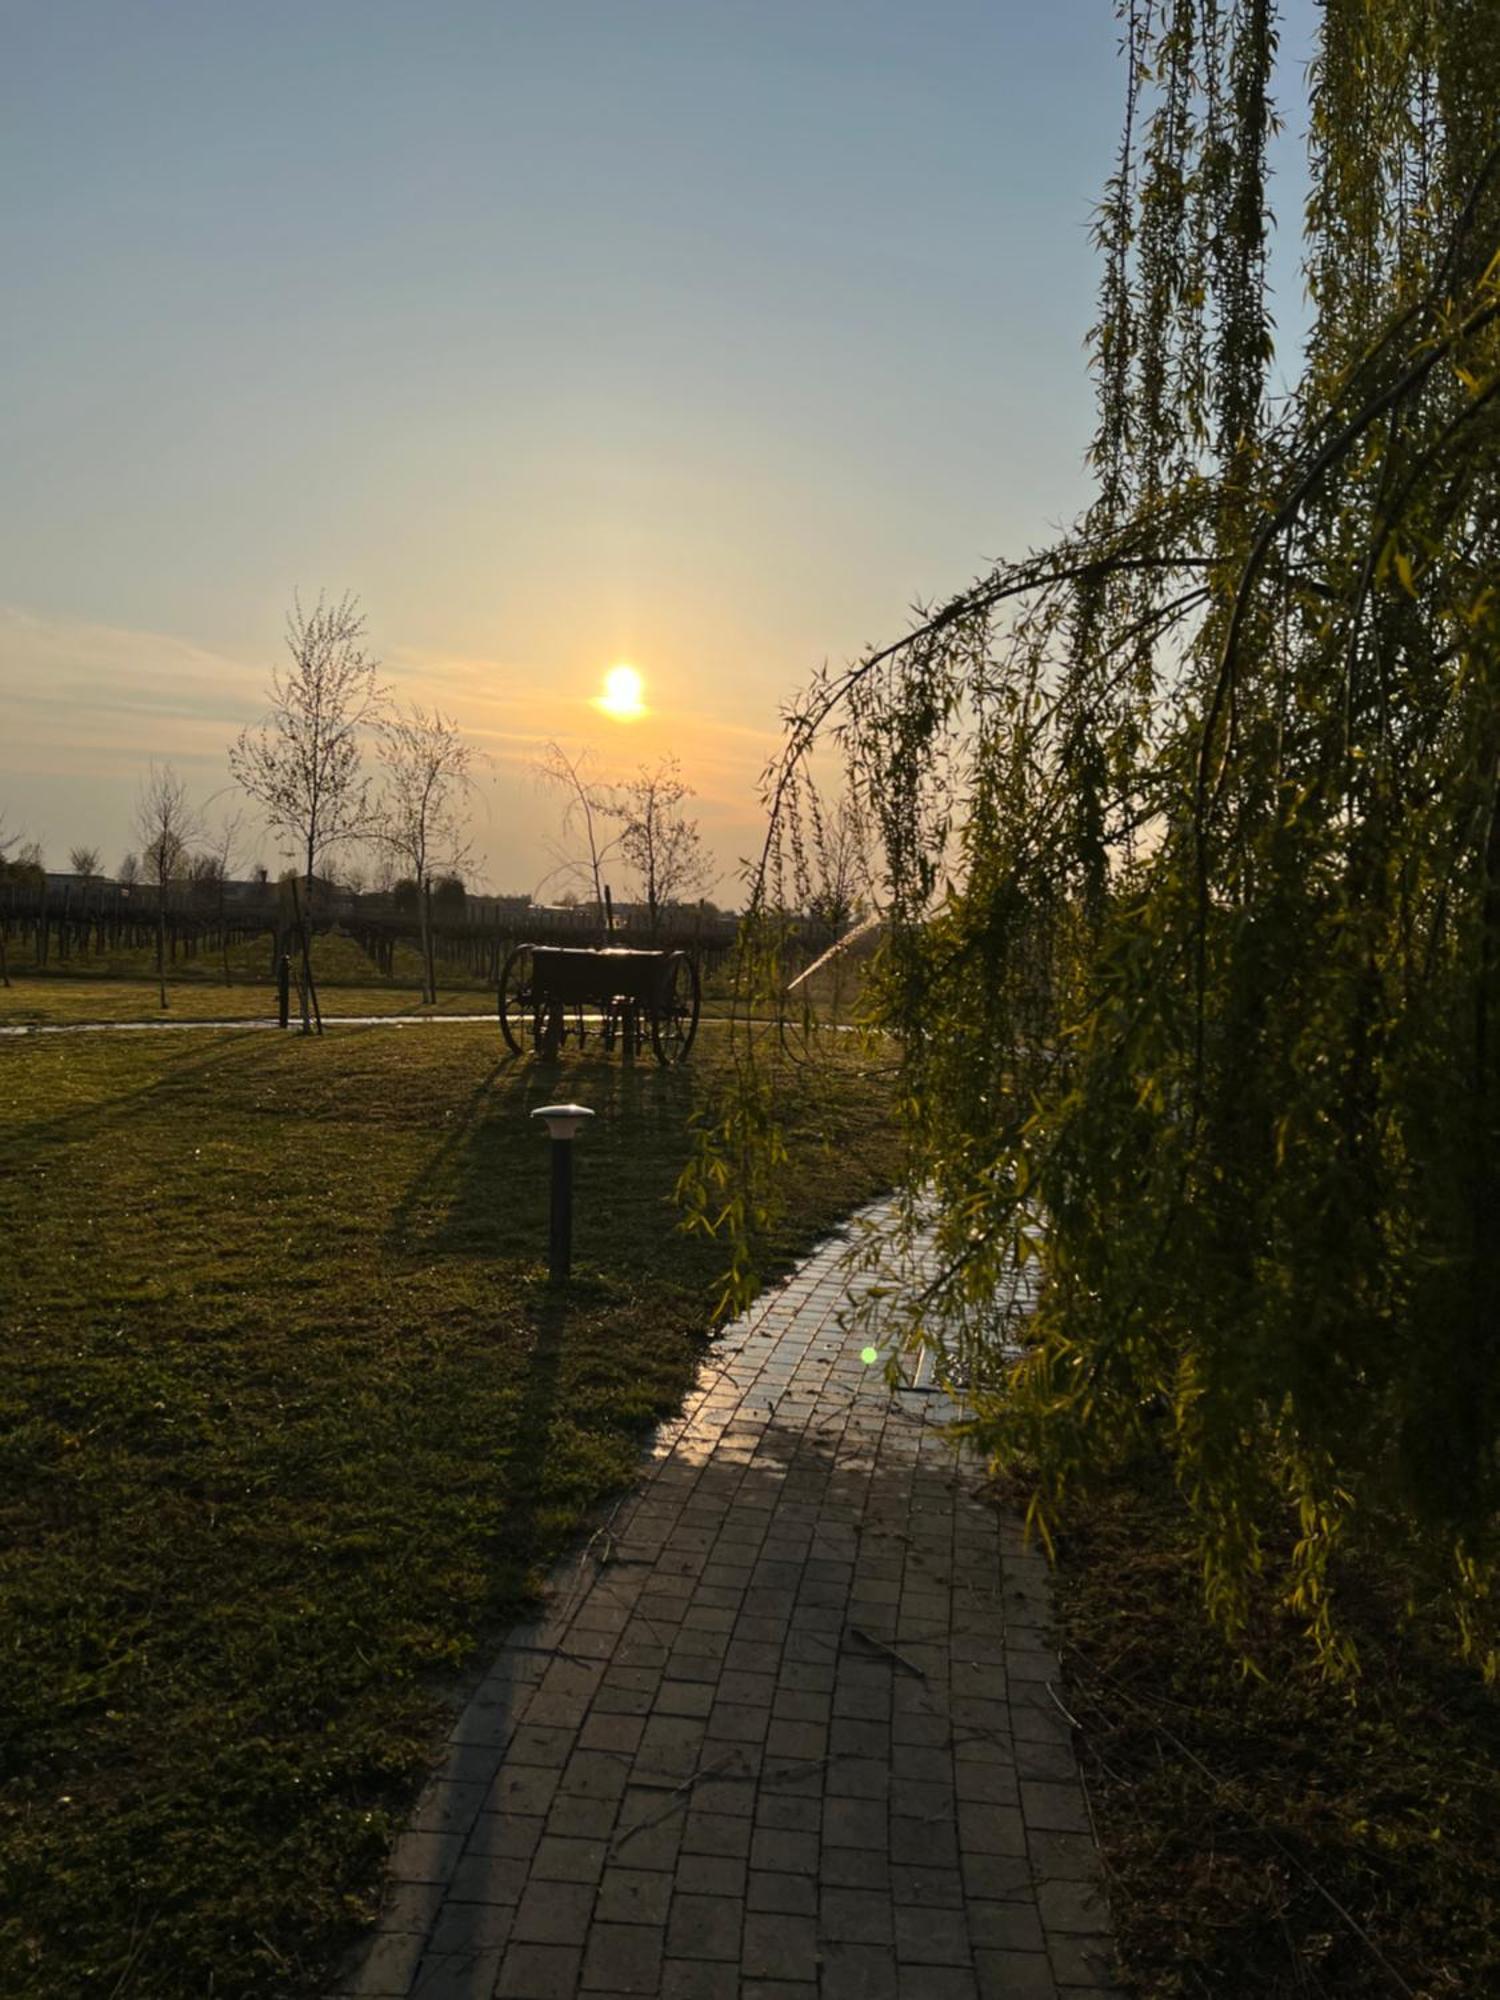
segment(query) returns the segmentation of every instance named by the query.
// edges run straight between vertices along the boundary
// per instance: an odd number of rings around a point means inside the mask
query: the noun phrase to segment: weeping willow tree
[[[1121,7],[1127,96],[1122,143],[1101,207],[1094,505],[1065,538],[987,575],[892,644],[816,681],[789,716],[785,752],[768,776],[769,832],[745,936],[737,1074],[684,1185],[693,1217],[735,1240],[735,1284],[751,1282],[757,1225],[775,1199],[777,1102],[752,1018],[783,986],[775,938],[810,844],[808,758],[832,739],[883,845],[883,940],[874,1021],[897,1056],[911,1162],[902,1226],[935,1232],[941,1276],[907,1302],[912,1329],[962,1349],[976,1429],[993,1452],[1036,1469],[1035,1524],[1047,1537],[1072,1487],[1143,1449],[1166,1454],[1199,1536],[1208,1606],[1232,1635],[1268,1579],[1333,1667],[1349,1661],[1336,1588],[1345,1550],[1376,1549],[1411,1579],[1412,1603],[1494,1674],[1500,1351],[1500,11],[1492,0],[1324,0],[1315,64],[1294,86],[1312,169],[1303,245],[1311,324],[1292,392],[1273,396],[1267,153],[1285,90],[1275,0],[1133,0]],[[1013,1324],[1017,1266],[1035,1278],[1035,1310]]]

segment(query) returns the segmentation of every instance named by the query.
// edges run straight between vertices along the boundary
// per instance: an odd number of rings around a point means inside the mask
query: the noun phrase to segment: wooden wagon
[[[512,951],[502,969],[498,997],[499,1023],[506,1042],[516,1054],[535,1053],[552,1060],[569,1041],[581,1049],[593,1034],[607,1052],[618,1046],[625,1055],[638,1054],[648,1038],[657,1060],[665,1066],[685,1059],[697,1031],[701,1000],[700,977],[692,957],[680,950],[560,947],[524,944]]]

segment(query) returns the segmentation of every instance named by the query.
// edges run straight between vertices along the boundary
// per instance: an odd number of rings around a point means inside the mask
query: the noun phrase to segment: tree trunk
[[[435,1005],[435,969],[431,919],[431,882],[428,878],[421,881],[419,888],[419,910],[423,972],[423,1005]]]
[[[165,886],[159,883],[157,891],[157,939],[156,954],[159,990],[159,1003],[161,1011],[167,1011],[168,1001],[165,980]]]

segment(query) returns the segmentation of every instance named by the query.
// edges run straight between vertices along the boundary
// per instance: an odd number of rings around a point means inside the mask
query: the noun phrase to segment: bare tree
[[[811,849],[811,888],[809,914],[838,933],[864,913],[873,899],[868,824],[855,791],[846,789],[831,807],[818,800],[809,782]]]
[[[198,816],[188,801],[185,788],[170,763],[159,768],[153,763],[139,794],[135,814],[135,832],[141,844],[142,875],[156,888],[157,939],[156,958],[160,1008],[165,1011],[169,1005],[165,980],[165,922],[167,895],[170,885],[184,874],[189,858],[190,845],[198,830]]]
[[[563,841],[575,843],[574,852],[553,848],[560,865],[552,873],[589,885],[602,925],[605,911],[604,862],[623,842],[623,832],[606,836],[607,821],[620,816],[617,790],[597,776],[586,748],[572,757],[554,740],[532,767],[540,780],[561,790],[566,800],[562,824]]]
[[[435,968],[430,916],[432,875],[436,869],[453,874],[470,861],[464,813],[479,753],[461,737],[455,720],[415,705],[388,715],[381,723],[379,741],[384,783],[377,823],[378,839],[416,881],[422,957],[424,1004],[435,1004]]]
[[[44,881],[40,843],[25,840],[20,833],[6,833],[4,817],[0,814],[0,880],[31,885]],[[8,919],[0,923],[0,985],[8,989],[12,984],[8,969],[7,939]]]
[[[321,595],[314,610],[306,613],[297,599],[287,621],[286,643],[291,659],[290,671],[272,673],[269,713],[257,727],[243,730],[228,754],[232,774],[246,793],[263,807],[269,825],[293,842],[310,899],[319,860],[336,844],[371,832],[370,780],[362,775],[362,734],[382,722],[387,692],[377,679],[377,663],[362,647],[366,626],[356,598],[347,594],[332,606]]]
[[[40,842],[26,838],[21,832],[6,834],[4,817],[0,815],[0,878],[20,879],[43,872],[43,851]]]
[[[118,866],[116,876],[117,881],[127,887],[134,886],[142,880],[142,869],[139,855],[132,850],[123,856]]]
[[[684,800],[695,795],[681,776],[679,760],[668,755],[654,767],[642,766],[635,778],[618,787],[614,811],[622,822],[621,847],[625,858],[634,871],[647,907],[651,935],[656,936],[663,908],[707,891],[717,877],[702,843],[697,821],[685,817],[680,809]]]
[[[81,877],[87,887],[100,874],[101,851],[95,846],[76,845],[69,850],[69,867],[74,874]]]
[[[206,898],[212,901],[216,912],[220,938],[223,979],[227,987],[231,982],[227,929],[227,885],[240,859],[240,844],[244,815],[236,812],[226,815],[208,836],[203,849],[195,861],[195,879]]]

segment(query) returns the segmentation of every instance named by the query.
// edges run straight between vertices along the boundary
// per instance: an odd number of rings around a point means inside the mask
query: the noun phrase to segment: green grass
[[[77,1022],[163,1019],[151,949],[74,956],[39,971],[12,948],[10,960],[11,987],[0,987],[0,1025],[57,1025]],[[336,930],[313,938],[311,955],[321,1008],[326,1016],[480,1012],[494,1009],[494,989],[466,968],[437,961],[438,1002],[433,1010],[421,1007],[421,961],[411,945],[397,944],[392,977],[385,977],[355,940]],[[168,1018],[229,1020],[268,1019],[276,1015],[277,993],[270,966],[268,939],[232,946],[229,955],[230,984],[225,981],[223,960],[217,950],[177,959],[167,970]],[[291,1005],[296,1016],[297,998],[294,984]]]
[[[683,1070],[582,1062],[546,1067],[507,1059],[494,1029],[456,1026],[441,1033],[351,1027],[322,1040],[226,1034],[53,1038],[0,1045],[0,1547],[4,1780],[0,1795],[0,1990],[11,2000],[198,2000],[311,1992],[372,1902],[385,1847],[431,1751],[439,1688],[489,1644],[603,1495],[629,1481],[650,1422],[677,1407],[703,1347],[719,1251],[676,1232],[670,1190],[687,1152],[686,1120],[714,1079],[711,1037]],[[776,1248],[789,1257],[889,1179],[893,1147],[885,1110],[855,1075],[811,1084],[791,1139],[798,1208]],[[600,1114],[578,1149],[577,1281],[561,1296],[545,1286],[546,1143],[527,1123],[532,1105],[574,1095]]]
[[[19,978],[10,990],[0,989],[0,1026],[34,1026],[136,1021],[269,1021],[277,1015],[277,993],[273,983],[224,985],[206,980],[168,982],[169,1008],[165,1017],[159,1008],[155,981],[94,976],[69,977]],[[436,1007],[423,1007],[415,986],[338,985],[330,982],[317,988],[324,1020],[396,1015],[495,1014],[494,990],[478,987],[455,991],[441,987]],[[293,1024],[301,1024],[295,987],[290,1000]]]

